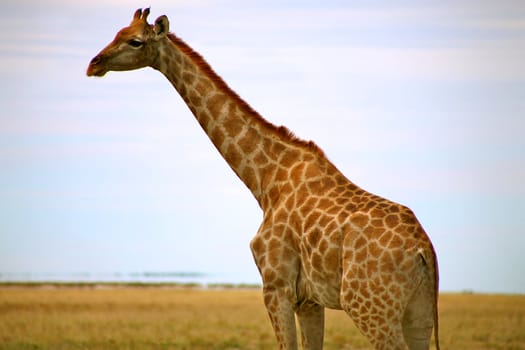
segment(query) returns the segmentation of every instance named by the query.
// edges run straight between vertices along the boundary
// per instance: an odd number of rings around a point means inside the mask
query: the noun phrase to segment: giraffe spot
[[[377,208],[373,208],[375,209],[371,210],[370,215],[373,217],[380,218],[382,219],[385,215],[386,214],[384,210]],[[376,205],[377,207],[377,204]]]
[[[286,245],[292,249],[294,249],[296,248],[298,243],[297,241],[297,237],[295,234],[296,231],[292,228],[291,230],[290,226],[287,226],[284,237],[283,242]]]
[[[365,322],[361,322],[360,325],[361,331],[365,334],[367,334],[369,329],[368,328],[368,324]],[[363,309],[359,312],[362,314],[366,313],[367,310],[365,308],[361,308]]]
[[[211,119],[209,114],[205,111],[202,111],[202,112],[198,114],[199,118],[199,122],[205,130],[208,129],[209,124]]]
[[[270,163],[269,164],[261,168],[261,173],[264,174],[262,185],[262,187],[268,187],[272,181],[274,177],[274,173],[277,167],[274,164]]]
[[[395,299],[400,299],[402,292],[401,293],[401,288],[396,284],[392,284],[389,289],[390,295],[393,295]]]
[[[371,199],[370,199],[366,201],[366,205],[364,206],[366,210],[367,210],[371,209],[377,205],[377,203]]]
[[[356,205],[353,203],[346,203],[345,207],[344,207],[346,211],[350,212],[354,212],[356,209]]]
[[[383,232],[383,233],[379,238],[379,242],[383,247],[387,247],[389,244],[389,243],[393,236],[393,233],[389,230],[387,230]]]
[[[302,222],[303,220],[297,210],[292,210],[294,211],[291,211],[288,221],[288,224],[294,228],[302,227]],[[290,198],[294,198],[294,194],[290,195]],[[287,208],[293,208],[293,206],[289,207]],[[297,229],[295,232],[299,232]]]
[[[337,214],[337,218],[336,219],[338,224],[341,225],[346,224],[348,221],[348,214],[345,212],[341,212]],[[336,208],[341,208],[337,206],[334,209],[334,211],[338,209]]]
[[[288,218],[288,213],[286,209],[285,208],[281,208],[277,210],[274,216],[274,220],[277,222],[287,222]]]
[[[372,240],[368,245],[369,254],[373,257],[378,258],[384,250],[379,246],[375,240]]]
[[[242,149],[245,154],[251,154],[257,147],[258,133],[255,129],[250,127],[246,131],[243,136],[239,141],[238,143],[240,148]]]
[[[311,262],[314,269],[318,271],[322,271],[322,266],[323,260],[322,262],[322,257],[319,253],[315,252],[316,253],[313,253]]]
[[[209,80],[202,78],[200,78],[195,86],[195,88],[200,95],[203,96],[208,94],[208,92],[212,87],[212,85]]]
[[[414,238],[418,238],[421,237],[421,231],[416,228],[418,226],[405,226],[405,232],[408,234],[412,234]]]
[[[194,82],[196,77],[195,76],[195,75],[188,72],[184,72],[182,77],[185,82],[190,85],[192,85]]]
[[[356,209],[361,203],[362,201],[362,198],[358,196],[352,196],[351,198],[351,202],[355,205]]]
[[[394,303],[393,299],[390,296],[386,295],[382,297],[384,304],[389,307],[392,307]]]
[[[292,194],[290,194],[286,200],[285,203],[286,207],[291,208],[293,208],[295,205],[295,196]],[[294,218],[292,221],[296,222],[297,218]],[[293,214],[296,215],[297,215],[294,210]]]
[[[277,276],[276,272],[272,269],[267,267],[268,268],[263,269],[262,272],[262,276],[264,283],[272,284],[277,278]]]
[[[399,213],[400,211],[399,206],[397,205],[391,205],[389,208],[389,212],[392,213]]]
[[[343,261],[352,261],[354,257],[354,250],[352,249],[344,249],[343,254]]]
[[[393,309],[389,309],[387,312],[387,316],[389,319],[393,319],[395,317],[395,313]],[[391,305],[393,304],[393,301],[391,299],[387,299],[388,304]]]
[[[202,101],[201,96],[198,95],[195,90],[191,89],[189,92],[188,97],[189,103],[195,107],[199,107],[202,105]]]
[[[359,228],[364,228],[368,223],[369,219],[367,215],[361,213],[357,213],[353,215],[352,214],[351,219],[353,224]]]
[[[325,211],[330,207],[333,205],[333,201],[327,198],[321,198],[318,204],[318,208],[321,210]]]
[[[314,196],[310,194],[302,188],[301,188],[297,191],[305,196],[301,197],[303,199],[302,210],[304,207],[305,213],[305,215],[307,215],[313,211],[317,206],[319,199],[317,196]],[[317,211],[316,216],[320,215],[319,211],[318,213]]]
[[[283,143],[273,140],[269,146],[268,148],[272,154],[276,155],[276,157],[280,156],[282,152],[286,151],[286,147]]]
[[[401,216],[401,221],[406,224],[411,225],[415,225],[417,222],[415,216],[410,209],[407,208],[406,213],[402,213]]]
[[[224,119],[223,123],[223,127],[224,127],[228,136],[233,138],[238,135],[240,134],[243,129],[244,125],[243,121],[236,116],[235,114],[230,111]],[[228,108],[231,108],[233,104],[229,104]]]
[[[265,250],[266,250],[266,246],[264,241],[260,236],[259,238],[258,236],[254,238],[251,243],[251,247],[252,251],[259,254]]]
[[[273,299],[274,298],[272,294],[268,293],[264,293],[264,297],[263,295],[265,305],[268,306],[272,303]]]
[[[356,320],[358,319],[360,314],[357,310],[353,308],[350,312],[350,315],[352,319]]]
[[[183,62],[184,69],[189,72],[191,73],[195,73],[197,69],[197,65],[190,59],[192,58],[187,57],[187,59],[184,59]]]
[[[377,228],[378,227],[382,227],[383,225],[383,221],[384,220],[375,218],[371,220],[371,225]]]
[[[308,181],[307,184],[308,190],[312,193],[321,193],[324,187],[322,181],[320,180],[316,180],[314,181]]]
[[[367,273],[370,277],[378,271],[378,261],[376,260],[368,260],[367,265]]]
[[[392,255],[396,266],[402,265],[401,264],[405,257],[405,253],[404,250],[400,249],[392,251]]]
[[[351,290],[355,291],[358,290],[359,286],[359,281],[355,279],[354,279],[350,282],[350,286]]]
[[[285,246],[282,250],[281,257],[282,260],[290,259],[290,257],[295,256],[296,256],[295,251],[291,248],[289,246]],[[286,235],[285,236],[286,238]]]
[[[330,206],[325,209],[328,214],[333,216],[336,215],[341,212],[342,208],[340,206],[334,205],[333,204],[333,202],[331,202],[332,205]],[[347,215],[347,213],[343,213],[343,215],[340,215],[346,219]]]
[[[224,154],[225,159],[232,168],[238,168],[242,160],[242,156],[240,152],[237,148],[235,144],[231,143]]]
[[[309,245],[316,248],[321,238],[321,233],[319,230],[315,229],[313,231],[312,229],[310,233],[308,236],[308,241]]]
[[[245,182],[249,188],[253,188],[256,186],[257,182],[257,178],[254,170],[250,167],[246,167],[243,169],[242,176],[242,177]]]
[[[319,222],[321,218],[321,214],[318,210],[313,210],[307,217],[305,221],[305,228],[308,229],[316,226],[315,230],[320,232],[320,228],[318,227],[324,227],[323,225],[319,225]]]
[[[295,201],[297,205],[298,207],[299,205],[299,212],[298,212],[303,219],[310,213],[312,209],[310,206],[306,205],[306,201],[308,197],[308,194],[302,191],[296,191],[295,194]]]
[[[364,190],[362,190],[362,189],[358,187],[354,187],[352,190],[351,196],[352,195],[356,196],[360,196],[364,194],[365,194]]]
[[[288,149],[283,152],[279,159],[279,161],[280,165],[286,168],[290,167],[296,162],[300,159],[300,153],[297,151],[292,149],[292,150]]]
[[[341,246],[342,242],[342,233],[340,229],[340,226],[335,219],[328,217],[326,217],[327,219],[324,231],[326,232],[330,242],[336,245]]]
[[[392,254],[387,253],[383,255],[381,259],[381,270],[384,274],[391,273],[395,271],[395,265],[394,260],[391,255]]]
[[[187,96],[187,88],[185,84],[182,84],[179,88],[179,94],[182,96]]]
[[[386,274],[382,274],[381,277],[382,284],[386,286],[390,285],[392,282],[392,274],[388,273],[384,273]]]
[[[266,156],[262,150],[261,149],[253,158],[254,162],[259,166],[262,166],[268,163],[269,161],[268,157]]]
[[[319,250],[322,255],[325,255],[329,245],[327,241],[328,240],[322,240],[319,245]]]
[[[278,202],[281,192],[278,186],[273,186],[266,192],[268,192],[268,196],[270,200],[271,203],[275,203]]]
[[[400,235],[394,235],[390,242],[390,243],[389,247],[395,249],[400,248],[403,244],[403,240],[398,236]]]
[[[272,234],[271,230],[268,229],[263,231],[262,236],[264,240],[269,240]]]
[[[348,200],[344,195],[340,197],[337,197],[335,200],[335,201],[338,205],[342,206],[347,205],[345,204],[349,201]]]
[[[355,241],[354,245],[354,249],[357,250],[363,249],[366,246],[367,242],[366,240],[363,236],[359,236]]]
[[[388,228],[395,228],[399,223],[399,219],[397,215],[393,214],[392,214],[385,216],[385,222]]]
[[[207,107],[211,114],[216,117],[219,116],[224,106],[226,100],[226,96],[222,94],[216,94],[207,99]]]
[[[365,288],[360,291],[360,292],[363,297],[363,298],[368,299],[370,298],[370,294],[368,289],[366,288]],[[369,304],[370,304],[370,301],[367,300],[366,303]],[[365,307],[369,308],[369,305],[365,305]]]
[[[210,133],[210,137],[215,145],[220,149],[224,143],[225,137],[223,133],[220,128],[221,127],[215,127]]]
[[[367,225],[363,230],[362,232],[364,233],[366,237],[371,237],[373,234],[374,230],[376,230],[375,228],[370,225]]]
[[[326,270],[331,271],[336,271],[339,269],[340,263],[340,256],[339,249],[335,248],[331,248],[325,255],[325,264]]]
[[[275,181],[279,182],[283,182],[287,180],[288,178],[288,172],[285,168],[279,167],[275,173]]]
[[[332,188],[336,186],[337,185],[335,180],[333,178],[329,177],[325,177],[324,179],[324,183],[326,188]]]
[[[281,246],[280,240],[276,237],[278,237],[282,236],[284,227],[283,226],[277,227],[279,228],[274,229],[274,234],[275,236],[271,238],[268,244],[268,249],[271,253],[272,252],[276,250],[279,250]]]
[[[290,171],[290,178],[293,183],[297,184],[301,182],[302,180],[305,164],[303,163],[299,163],[291,168]]]
[[[280,261],[280,251],[278,250],[269,250],[268,253],[267,260],[270,266],[274,267],[274,268],[278,266]],[[277,278],[277,275],[274,277]]]
[[[307,167],[305,172],[305,176],[307,179],[311,178],[315,178],[320,176],[321,174],[318,166],[314,163],[310,163]]]
[[[359,266],[356,270],[358,279],[362,280],[362,281],[366,280],[366,273],[365,269]],[[366,256],[366,252],[365,250],[365,254]],[[366,287],[361,287],[364,288]]]
[[[372,299],[372,303],[377,306],[382,306],[383,304],[383,300],[380,298],[376,296],[373,296]]]
[[[282,248],[283,244],[283,242],[282,237],[283,237],[286,230],[286,225],[285,223],[282,223],[274,225],[273,233],[273,237],[276,238],[276,239],[278,243],[277,247],[280,249]]]
[[[334,225],[333,221],[332,223],[333,217],[326,215],[323,211],[319,209],[318,205],[316,210],[320,213],[320,217],[318,221],[317,221],[319,226],[322,227],[324,232],[328,235],[334,234]]]

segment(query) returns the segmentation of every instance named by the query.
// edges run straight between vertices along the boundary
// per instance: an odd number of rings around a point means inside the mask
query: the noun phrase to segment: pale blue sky
[[[152,5],[151,21],[163,13],[169,16],[171,29],[201,53],[229,85],[269,121],[287,126],[302,138],[314,140],[347,176],[364,189],[412,207],[434,242],[440,263],[442,291],[525,292],[525,40],[525,8],[521,1],[205,1],[91,1],[84,3],[54,0],[39,5],[23,0],[3,5],[0,20],[0,273],[95,273],[157,271],[195,271],[226,276],[234,282],[260,282],[248,245],[261,221],[261,212],[252,196],[224,162],[166,79],[153,69],[109,74],[100,80],[84,76],[88,61],[106,45],[120,28],[128,24],[136,8]]]

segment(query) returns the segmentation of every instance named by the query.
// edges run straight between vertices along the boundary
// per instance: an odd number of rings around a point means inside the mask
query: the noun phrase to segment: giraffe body
[[[300,140],[283,127],[276,127],[265,120],[233,92],[200,56],[181,40],[169,32],[169,23],[166,16],[159,17],[153,26],[146,23],[149,9],[136,11],[131,24],[120,31],[112,42],[90,62],[87,75],[103,76],[109,70],[130,70],[149,66],[162,72],[177,90],[215,146],[233,170],[251,191],[263,211],[263,222],[250,244],[254,259],[262,277],[264,301],[281,349],[297,349],[296,316],[300,326],[303,349],[323,349],[324,308],[343,309],[377,349],[428,349],[433,327],[437,346],[437,308],[438,276],[436,256],[430,240],[410,209],[367,192],[352,183],[331,163],[314,143]]]

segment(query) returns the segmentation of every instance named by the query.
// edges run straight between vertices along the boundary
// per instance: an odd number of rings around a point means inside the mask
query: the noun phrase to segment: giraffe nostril
[[[101,59],[101,57],[102,56],[98,55],[96,56],[92,59],[90,63],[91,65],[95,65],[99,63],[100,63]]]

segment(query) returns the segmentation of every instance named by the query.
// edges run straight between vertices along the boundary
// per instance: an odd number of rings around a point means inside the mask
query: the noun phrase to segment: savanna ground
[[[46,286],[0,285],[0,349],[220,349],[277,349],[276,342],[264,307],[260,289],[209,289],[151,286]],[[440,299],[440,337],[442,349],[525,349],[525,296],[468,294],[441,294]],[[350,319],[342,311],[326,310],[325,349],[372,349],[367,341],[357,330]]]

